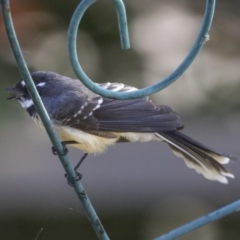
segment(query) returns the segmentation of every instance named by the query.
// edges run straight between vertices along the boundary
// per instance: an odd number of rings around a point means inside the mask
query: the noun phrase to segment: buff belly
[[[85,152],[89,153],[93,153],[95,154],[100,153],[104,151],[110,146],[117,142],[119,138],[123,138],[130,142],[146,142],[154,140],[162,141],[161,137],[156,137],[154,133],[135,133],[131,132],[119,133],[114,132],[113,134],[116,135],[116,138],[108,138],[102,137],[85,132],[68,126],[56,126],[55,124],[55,129],[61,141],[74,141],[77,143],[75,144],[68,144],[71,146],[79,149]],[[35,119],[36,124],[42,128],[43,128],[42,122],[38,120]]]

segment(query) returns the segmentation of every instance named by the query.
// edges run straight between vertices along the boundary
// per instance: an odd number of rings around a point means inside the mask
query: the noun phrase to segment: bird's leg
[[[62,141],[61,143],[63,147],[64,152],[61,154],[59,155],[64,156],[69,152],[69,151],[66,146],[68,144],[73,144],[77,142],[73,141]],[[53,145],[52,148],[51,147],[53,155],[57,155],[57,152],[55,148],[54,147]]]
[[[75,172],[76,172],[77,178],[75,179],[70,179],[68,175],[66,173],[65,176],[68,180],[68,184],[71,186],[73,186],[73,182],[76,181],[77,181],[81,180],[82,176],[82,174],[78,172],[77,171],[80,166],[85,159],[88,155],[88,153],[84,153],[84,154],[78,163],[74,168]]]
[[[78,163],[74,168],[75,172],[76,172],[77,178],[75,179],[70,179],[66,173],[65,176],[68,180],[68,184],[71,186],[73,186],[73,182],[75,181],[79,181],[82,177],[82,176],[83,175],[78,172],[77,171],[80,166],[86,157],[87,157],[88,153],[84,153],[84,154]],[[68,144],[74,144],[77,142],[73,141],[63,141],[61,142],[64,150],[64,153],[60,155],[62,156],[66,155],[68,152],[68,150],[66,146]],[[55,155],[57,155],[57,152],[53,145],[52,149],[52,153]]]
[[[75,172],[76,170],[76,173],[82,163],[88,155],[88,153],[84,153],[84,154],[78,163],[74,168]]]

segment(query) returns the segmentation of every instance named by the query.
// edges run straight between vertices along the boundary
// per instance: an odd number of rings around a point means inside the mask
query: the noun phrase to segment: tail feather
[[[195,169],[198,173],[202,174],[206,178],[212,180],[216,180],[222,183],[228,183],[227,177],[234,178],[234,175],[229,172],[222,164],[226,164],[231,160],[231,156],[220,154],[198,142],[179,132],[175,131],[167,132],[155,133],[155,135],[159,137],[163,140],[168,143],[172,150],[173,150],[174,154],[184,159],[185,162],[188,167]]]

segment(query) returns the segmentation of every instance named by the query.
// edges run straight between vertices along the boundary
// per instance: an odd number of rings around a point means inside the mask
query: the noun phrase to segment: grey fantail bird
[[[88,89],[78,80],[67,77],[51,72],[38,71],[31,74],[40,96],[59,137],[63,143],[71,145],[84,151],[86,157],[88,153],[98,153],[102,152],[109,146],[119,142],[138,142],[158,141],[167,143],[176,155],[183,158],[188,167],[194,169],[208,179],[212,180],[216,180],[222,183],[228,183],[227,177],[234,178],[234,175],[229,172],[223,165],[228,163],[232,157],[228,155],[221,154],[183,134],[179,131],[183,126],[178,115],[168,106],[154,104],[148,97],[130,100],[116,100],[103,97],[94,93]],[[28,92],[24,81],[20,80],[13,88],[9,88],[8,91],[13,94],[10,98],[14,98],[18,100],[21,105],[30,115],[34,119],[38,125],[42,126],[40,117]],[[136,90],[136,88],[119,83],[104,83],[98,85],[102,88],[118,92],[128,92]]]

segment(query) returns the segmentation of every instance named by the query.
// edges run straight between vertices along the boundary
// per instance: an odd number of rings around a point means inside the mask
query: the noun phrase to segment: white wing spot
[[[100,98],[98,101],[97,106],[96,104],[96,108],[95,106],[90,113],[86,116],[82,119],[85,119],[93,114],[93,111],[99,108],[103,101],[103,98]]]
[[[92,111],[94,111],[100,107],[103,102],[103,98],[100,98],[98,101],[98,102],[95,108],[94,107]]]
[[[88,102],[85,102],[81,107],[79,111],[72,116],[75,117],[76,117],[81,114],[83,110],[88,104]],[[85,119],[85,118],[84,117],[84,119]]]
[[[116,92],[122,89],[123,87],[124,89],[124,84],[120,83],[118,84],[113,84],[113,89],[111,89],[111,91],[115,91]]]
[[[109,89],[108,88],[111,84],[112,83],[108,82],[103,84],[98,84],[99,86],[105,89]]]
[[[97,84],[101,86],[99,87],[101,87],[108,90],[115,91],[129,92],[134,91],[139,89],[136,88],[131,86],[125,85],[122,83],[112,83],[106,82],[108,83],[99,84]]]
[[[103,100],[103,98],[100,98],[98,101],[98,105],[100,106],[102,104]]]
[[[133,91],[138,90],[137,88],[128,86],[125,86],[124,89],[123,93],[124,92],[129,92]]]
[[[91,111],[88,115],[83,118],[85,121],[85,119],[93,114],[93,111]]]

